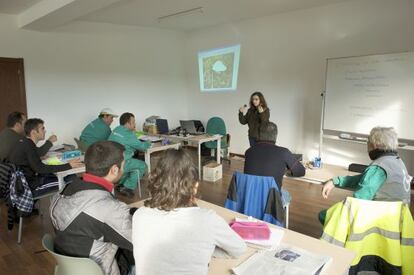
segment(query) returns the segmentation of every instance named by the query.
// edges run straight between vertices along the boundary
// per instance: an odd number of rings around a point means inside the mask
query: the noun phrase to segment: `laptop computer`
[[[168,122],[166,119],[156,119],[156,126],[158,130],[158,133],[161,134],[167,134],[169,133],[169,129]]]
[[[185,121],[181,120],[180,121],[180,125],[182,129],[183,130],[188,133],[192,135],[201,135],[205,133],[203,132],[197,132],[194,121],[190,120]]]

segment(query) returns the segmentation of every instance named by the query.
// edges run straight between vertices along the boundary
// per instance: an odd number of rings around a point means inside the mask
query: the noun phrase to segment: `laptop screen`
[[[180,124],[182,129],[186,131],[188,133],[196,133],[196,129],[194,123],[195,122],[191,120],[187,121],[180,120]]]
[[[169,131],[168,122],[166,119],[156,119],[156,124],[158,131],[159,134],[168,134]]]

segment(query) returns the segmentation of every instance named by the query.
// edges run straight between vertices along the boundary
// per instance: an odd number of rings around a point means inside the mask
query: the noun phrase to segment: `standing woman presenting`
[[[242,125],[248,124],[249,129],[248,134],[250,146],[253,146],[259,139],[259,130],[261,126],[269,122],[270,113],[263,95],[261,92],[254,92],[250,98],[250,107],[245,114],[247,108],[246,104],[239,109],[239,120]]]

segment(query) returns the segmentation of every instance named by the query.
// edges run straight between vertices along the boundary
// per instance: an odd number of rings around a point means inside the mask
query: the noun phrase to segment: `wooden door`
[[[0,58],[0,131],[6,126],[6,122],[8,114],[14,111],[19,111],[23,112],[27,114],[26,96],[25,89],[24,71],[23,58]]]

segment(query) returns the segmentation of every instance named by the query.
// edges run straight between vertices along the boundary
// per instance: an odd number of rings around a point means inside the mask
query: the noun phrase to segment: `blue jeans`
[[[255,138],[253,138],[249,137],[249,141],[250,147],[254,146],[256,143],[257,142]]]

